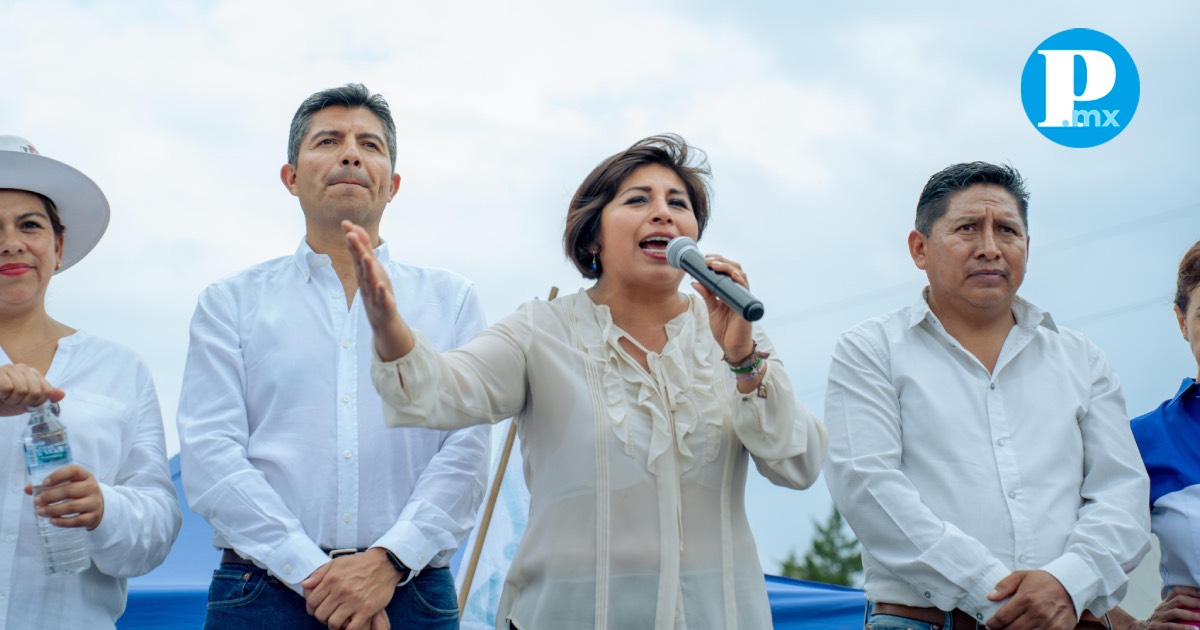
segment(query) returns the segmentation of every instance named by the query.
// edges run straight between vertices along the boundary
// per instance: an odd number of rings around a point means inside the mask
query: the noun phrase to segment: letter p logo
[[[1056,143],[1075,148],[1093,147],[1108,141],[1124,129],[1136,109],[1140,91],[1140,81],[1133,60],[1120,44],[1103,33],[1087,29],[1073,29],[1055,34],[1037,47],[1026,63],[1022,77],[1022,100],[1027,115],[1039,132]]]

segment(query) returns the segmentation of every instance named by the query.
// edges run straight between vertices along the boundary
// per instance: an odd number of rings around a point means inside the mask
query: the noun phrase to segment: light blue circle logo
[[[1035,48],[1024,66],[1021,83],[1021,97],[1026,115],[1037,130],[1048,139],[1063,146],[1078,148],[1094,147],[1109,141],[1124,130],[1135,113],[1140,94],[1140,79],[1132,58],[1122,45],[1108,35],[1091,29],[1078,28],[1060,32],[1048,38]]]

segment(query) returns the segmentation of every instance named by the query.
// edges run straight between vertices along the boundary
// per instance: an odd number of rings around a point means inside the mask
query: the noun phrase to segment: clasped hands
[[[335,558],[320,567],[301,583],[304,592],[307,612],[332,630],[388,630],[390,626],[386,608],[394,596],[396,587],[401,576],[382,548],[374,547],[361,553]]]
[[[1193,630],[1200,626],[1200,589],[1186,586],[1175,586],[1171,590],[1166,599],[1159,604],[1147,620],[1135,620],[1129,625],[1122,629],[1114,624],[1114,629],[1123,630]]]
[[[1059,581],[1049,572],[1041,570],[1020,570],[1012,573],[997,583],[988,600],[995,602],[1008,600],[986,623],[988,630],[1032,630],[1037,629],[1060,630],[1073,630],[1078,623],[1072,598]]]

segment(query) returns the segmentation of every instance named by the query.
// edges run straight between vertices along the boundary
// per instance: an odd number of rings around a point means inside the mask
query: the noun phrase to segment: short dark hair
[[[920,195],[916,210],[915,229],[925,236],[929,236],[934,223],[946,213],[951,198],[956,194],[976,184],[992,184],[1004,188],[1016,201],[1021,219],[1027,230],[1029,225],[1027,215],[1029,194],[1025,187],[1025,180],[1017,170],[1010,165],[996,165],[979,161],[955,164],[943,169],[930,177]]]
[[[1186,313],[1189,307],[1190,295],[1200,284],[1200,241],[1197,241],[1185,254],[1179,266],[1177,277],[1177,285],[1174,303],[1182,312]]]
[[[680,178],[687,192],[698,227],[698,238],[702,235],[709,217],[709,181],[711,174],[705,154],[701,149],[690,147],[680,135],[668,133],[644,138],[627,149],[609,157],[593,169],[580,185],[570,201],[563,240],[565,254],[585,278],[594,279],[601,277],[602,269],[592,269],[592,247],[596,241],[600,228],[602,210],[618,193],[622,182],[636,170],[644,166],[655,164],[669,168]]]
[[[311,95],[302,102],[293,117],[290,128],[288,143],[288,163],[296,165],[300,149],[300,145],[310,128],[312,118],[317,112],[329,107],[338,106],[349,108],[365,108],[372,112],[382,123],[393,172],[396,164],[396,131],[389,105],[382,95],[372,93],[361,83],[349,83],[344,86],[320,91]]]

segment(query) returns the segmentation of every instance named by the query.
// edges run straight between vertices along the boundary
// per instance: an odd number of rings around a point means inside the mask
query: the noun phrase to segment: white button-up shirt
[[[80,574],[47,577],[31,497],[23,492],[26,481],[21,440],[29,416],[0,418],[0,451],[4,453],[0,474],[0,628],[51,630],[72,628],[111,629],[126,606],[126,578],[148,573],[165,559],[180,529],[181,515],[167,463],[160,410],[149,370],[137,355],[123,347],[80,331],[60,340],[46,379],[68,395],[60,404],[62,421],[66,426],[74,463],[94,474],[104,498],[104,515],[99,525],[86,535],[93,565]],[[0,350],[0,364],[12,362]]]
[[[473,526],[486,479],[490,437],[486,427],[454,431],[387,428],[383,420],[381,400],[370,382],[373,335],[359,296],[347,310],[345,293],[328,257],[302,243],[294,255],[266,262],[215,283],[202,293],[191,326],[191,337],[178,416],[184,488],[191,507],[214,527],[214,546],[236,549],[300,593],[299,583],[329,559],[320,549],[385,547],[416,572],[428,565],[444,567]],[[374,252],[390,275],[401,315],[445,351],[472,338],[486,323],[470,282],[450,272],[412,266],[391,260],[385,244]]]
[[[831,443],[824,471],[835,502],[862,543],[867,597],[873,601],[963,610],[984,621],[1004,603],[986,600],[996,583],[1017,569],[1043,569],[1055,576],[1072,597],[1077,615],[1085,608],[1100,615],[1121,601],[1130,571],[1148,551],[1148,482],[1130,431],[1118,379],[1096,346],[1078,333],[1056,327],[1048,314],[1018,297],[1012,306],[1015,320],[992,372],[945,331],[922,297],[915,305],[868,321],[843,334],[834,350],[824,411]]]

